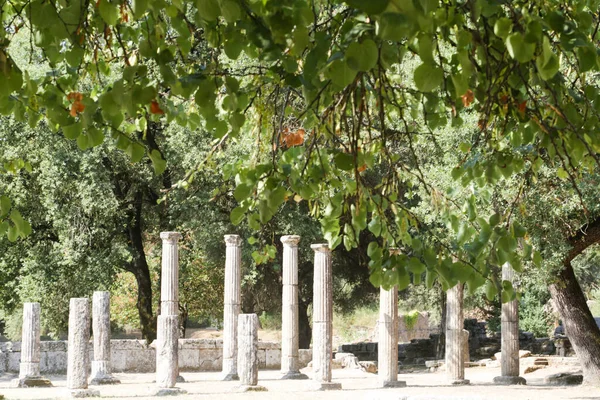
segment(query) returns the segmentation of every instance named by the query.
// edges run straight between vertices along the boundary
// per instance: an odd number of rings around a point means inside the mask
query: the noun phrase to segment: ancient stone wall
[[[156,358],[154,346],[148,346],[144,340],[114,339],[111,342],[111,370],[116,373],[123,372],[133,372],[148,373],[155,372],[155,364]],[[179,339],[179,365],[180,371],[220,371],[222,367],[222,357],[223,347],[222,340],[216,339]],[[40,373],[48,375],[55,374],[65,374],[67,369],[67,341],[41,341]],[[0,372],[18,373],[21,354],[21,342],[5,342],[0,344]],[[280,343],[270,342],[258,342],[258,349],[259,369],[280,369],[281,349]],[[299,353],[299,368],[304,368],[311,360],[312,355],[311,350],[301,349]],[[90,345],[90,360],[93,355],[93,346]]]

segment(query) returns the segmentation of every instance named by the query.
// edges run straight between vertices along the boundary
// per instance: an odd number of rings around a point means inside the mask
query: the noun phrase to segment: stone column
[[[88,380],[89,354],[88,345],[90,337],[90,317],[89,302],[87,298],[71,298],[70,301],[68,331],[68,339],[67,390],[72,397],[92,397],[99,396],[99,391],[88,389]]]
[[[12,385],[16,387],[52,387],[51,382],[40,375],[40,303],[24,303],[23,308],[23,319],[21,349],[21,357],[19,378],[13,380]]]
[[[449,382],[453,385],[462,385],[469,384],[469,380],[464,379],[464,336],[463,329],[464,325],[463,306],[463,301],[464,283],[459,283],[447,290],[446,331],[446,342],[445,365]]]
[[[179,271],[178,250],[178,244],[181,234],[177,232],[161,232],[162,246],[161,281],[161,312],[157,319],[156,360],[156,380],[157,388],[154,394],[161,395],[185,393],[182,389],[175,387],[176,383],[184,379],[179,377],[178,360],[179,319],[178,298],[178,275]]]
[[[237,371],[237,330],[238,316],[240,312],[241,302],[241,238],[237,235],[224,235],[226,246],[225,281],[224,294],[224,319],[223,342],[223,355],[221,379],[227,381],[239,379]]]
[[[298,244],[301,236],[291,235],[280,237],[283,244],[283,268],[282,272],[283,284],[282,307],[282,336],[281,359],[281,371],[283,375],[281,379],[309,379],[306,375],[299,372],[298,360],[299,348],[298,294]]]
[[[92,320],[94,355],[94,359],[92,362],[91,384],[96,385],[117,384],[121,382],[110,374],[110,359],[111,353],[110,340],[111,336],[110,317],[110,293],[106,291],[95,291],[93,295],[92,306]]]
[[[518,316],[518,300],[515,299],[502,305],[501,318],[501,376],[498,376],[493,379],[494,383],[504,385],[526,384],[526,380],[519,376],[520,372],[519,359],[519,339]],[[515,272],[508,262],[502,266],[502,279],[514,283]]]
[[[313,306],[313,332],[312,336],[313,340],[313,378],[316,390],[334,390],[341,389],[341,384],[331,382],[332,376],[332,318],[333,312],[332,289],[332,254],[327,244],[314,244],[310,246],[315,251],[314,265]]]
[[[406,381],[398,381],[397,377],[398,375],[398,291],[396,285],[389,290],[385,290],[382,286],[380,289],[380,308],[378,324],[378,332],[379,336],[378,343],[378,378],[379,384],[383,387],[406,387]],[[395,255],[399,254],[399,249],[390,249],[390,254]]]
[[[258,318],[256,314],[239,314],[238,319],[238,325],[237,340],[238,346],[237,369],[239,376],[240,386],[236,387],[236,391],[266,391],[266,388],[258,385]]]

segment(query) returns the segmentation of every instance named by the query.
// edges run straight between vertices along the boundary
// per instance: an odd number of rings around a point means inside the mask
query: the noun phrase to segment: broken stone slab
[[[362,370],[368,373],[371,373],[376,374],[378,371],[377,365],[375,362],[369,361],[359,361],[359,364]]]
[[[67,388],[66,392],[67,396],[65,397],[76,398],[81,398],[100,397],[100,393],[98,390],[90,389],[69,389]]]
[[[524,370],[524,374],[526,374],[534,372],[540,369],[544,368],[544,366],[529,366]]]
[[[526,385],[526,380],[523,378],[519,376],[497,376],[493,378],[493,380],[494,384],[501,385]]]
[[[582,384],[583,380],[583,375],[574,373],[558,373],[556,374],[549,375],[544,378],[544,383],[548,385],[558,386],[577,385]]]
[[[175,387],[169,388],[163,388],[157,387],[152,389],[150,394],[153,396],[163,397],[164,396],[175,396],[188,393],[186,391],[180,388]]]

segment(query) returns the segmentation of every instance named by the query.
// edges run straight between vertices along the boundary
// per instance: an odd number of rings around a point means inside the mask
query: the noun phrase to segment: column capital
[[[280,238],[280,239],[284,246],[294,247],[298,247],[298,244],[301,238],[299,235],[285,235]]]
[[[330,253],[331,251],[327,243],[322,243],[320,244],[311,244],[311,248],[316,252]]]
[[[231,247],[233,246],[237,247],[241,246],[242,242],[240,237],[239,235],[231,234],[227,234],[229,235],[224,235],[224,239],[227,247]]]
[[[179,232],[161,232],[160,234],[160,238],[164,241],[176,242],[183,237],[182,236]]]

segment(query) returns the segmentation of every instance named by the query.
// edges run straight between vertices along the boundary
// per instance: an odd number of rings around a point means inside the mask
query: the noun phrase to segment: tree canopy
[[[246,134],[253,139],[254,149],[216,169],[229,182],[216,189],[213,196],[232,195],[237,203],[229,215],[233,224],[245,223],[258,232],[289,202],[301,203],[319,221],[324,239],[334,248],[350,250],[368,242],[370,281],[376,286],[405,288],[411,282],[440,283],[444,289],[463,281],[471,291],[484,286],[489,298],[499,293],[505,302],[516,295],[510,282],[500,282],[495,271],[507,262],[518,272],[528,265],[542,265],[542,255],[551,272],[549,282],[573,281],[571,260],[600,239],[597,196],[600,100],[598,90],[598,1],[404,0],[291,1],[247,0],[148,1],[14,0],[2,2],[0,41],[0,112],[35,126],[43,119],[52,130],[75,142],[83,151],[110,141],[134,162],[149,161],[158,176],[173,162],[151,135],[154,124],[177,124],[192,131],[208,131],[213,137],[210,150],[178,180],[163,186],[162,201],[169,201],[204,175],[215,171],[210,159]],[[11,240],[28,235],[31,229],[7,196],[2,196],[0,230]],[[27,160],[7,158],[2,173],[28,168]],[[274,255],[272,246],[255,254],[255,262],[268,262]],[[402,255],[390,256],[388,248],[402,247]],[[30,65],[44,66],[33,72]]]

